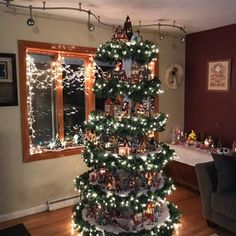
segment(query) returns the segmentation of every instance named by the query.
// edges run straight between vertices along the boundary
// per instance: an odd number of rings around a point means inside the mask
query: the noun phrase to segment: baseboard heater
[[[70,206],[77,204],[80,200],[80,196],[78,195],[74,195],[76,196],[71,196],[59,199],[53,200],[51,200],[47,202],[48,206],[48,210],[51,211],[62,208]]]

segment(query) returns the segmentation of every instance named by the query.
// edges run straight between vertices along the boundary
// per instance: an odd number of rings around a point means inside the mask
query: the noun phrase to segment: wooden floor
[[[180,226],[179,230],[175,234],[175,236],[217,236],[235,236],[235,235],[225,230],[220,228],[216,229],[209,228],[206,223],[202,215],[200,198],[198,193],[192,191],[180,186],[177,186],[177,190],[172,193],[168,200],[176,204],[179,208],[182,214],[181,222],[182,226]],[[71,207],[66,208],[50,212],[44,212],[10,221],[0,223],[0,229],[10,226],[15,224],[24,223],[26,227],[30,232],[32,236],[68,236],[72,235],[71,232]]]

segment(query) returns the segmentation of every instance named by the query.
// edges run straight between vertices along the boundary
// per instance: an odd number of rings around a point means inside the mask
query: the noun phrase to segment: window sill
[[[45,151],[41,153],[29,154],[28,152],[27,158],[24,158],[24,162],[30,162],[34,161],[50,159],[62,157],[66,157],[68,156],[81,154],[83,151],[84,147],[74,147],[76,148],[71,148],[60,150],[53,150]]]

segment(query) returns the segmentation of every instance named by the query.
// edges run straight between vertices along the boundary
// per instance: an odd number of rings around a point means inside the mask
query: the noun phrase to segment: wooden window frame
[[[40,42],[27,41],[23,40],[18,40],[19,60],[20,93],[21,115],[22,146],[23,162],[28,162],[68,156],[72,155],[79,154],[83,151],[83,147],[77,147],[68,149],[52,151],[54,150],[47,151],[40,153],[30,154],[30,148],[29,131],[28,118],[27,101],[28,91],[26,75],[26,58],[27,52],[31,52],[44,53],[56,56],[60,54],[64,56],[80,58],[84,59],[85,66],[89,64],[91,57],[94,57],[96,50],[96,48],[74,46],[48,43]],[[95,110],[95,97],[92,91],[94,81],[94,77],[93,73],[89,72],[90,74],[89,79],[85,79],[85,119],[87,120],[89,115],[91,111]],[[63,100],[61,99],[57,101],[59,109],[59,118],[63,120]],[[64,130],[60,126],[59,135],[62,139],[64,135]]]

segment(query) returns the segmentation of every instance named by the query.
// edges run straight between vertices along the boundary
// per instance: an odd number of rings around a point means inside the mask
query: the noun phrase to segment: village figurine
[[[192,130],[190,134],[188,135],[187,142],[188,145],[194,145],[195,141],[196,143],[197,137],[194,131]]]
[[[112,72],[112,79],[120,81],[127,82],[127,78],[125,70],[123,69],[123,65],[122,61],[121,61],[117,62],[117,63],[114,70]]]
[[[106,71],[102,73],[102,77],[106,80],[107,80],[107,81],[112,79],[112,75],[111,71]]]
[[[147,183],[150,188],[153,184],[153,173],[151,172],[147,172],[146,175]]]
[[[131,152],[131,144],[127,139],[123,140],[125,139],[121,139],[119,140],[118,141],[118,154],[122,156],[127,155],[129,155]]]
[[[106,98],[104,105],[105,111],[105,115],[113,115],[113,103],[111,99],[109,97],[107,100]]]
[[[122,104],[120,99],[118,98],[116,98],[114,105],[114,118],[119,118],[121,115]]]
[[[145,212],[145,215],[149,221],[149,224],[152,224],[154,221],[154,211],[155,205],[153,203],[149,203],[147,206],[147,208]]]
[[[132,101],[129,97],[125,96],[123,100],[123,103],[121,111],[121,115],[124,116],[130,116],[131,112],[132,105]]]
[[[155,151],[156,149],[156,145],[155,138],[153,137],[148,139],[147,150],[150,151]]]
[[[149,80],[149,75],[151,74],[147,67],[148,66],[142,66],[138,73],[140,79],[144,81],[147,80]]]
[[[150,106],[151,108],[150,100],[148,99],[146,99],[142,101],[142,107],[144,116],[148,117],[149,115],[150,117]]]
[[[137,153],[143,153],[146,151],[147,143],[146,145],[146,140],[143,136],[142,139],[140,136],[140,140],[139,145],[137,149]]]
[[[133,221],[136,226],[144,222],[144,218],[142,213],[136,213],[133,217]]]
[[[124,42],[128,41],[128,37],[124,29],[119,25],[119,27],[118,25],[115,29],[115,32],[113,36],[112,35],[112,40],[115,41],[126,41]]]
[[[144,173],[143,172],[140,174],[141,186],[141,187],[145,188],[147,185],[147,180]]]
[[[135,84],[140,82],[139,73],[139,66],[137,62],[136,61],[132,61],[131,70],[131,79],[130,79],[132,84]]]

